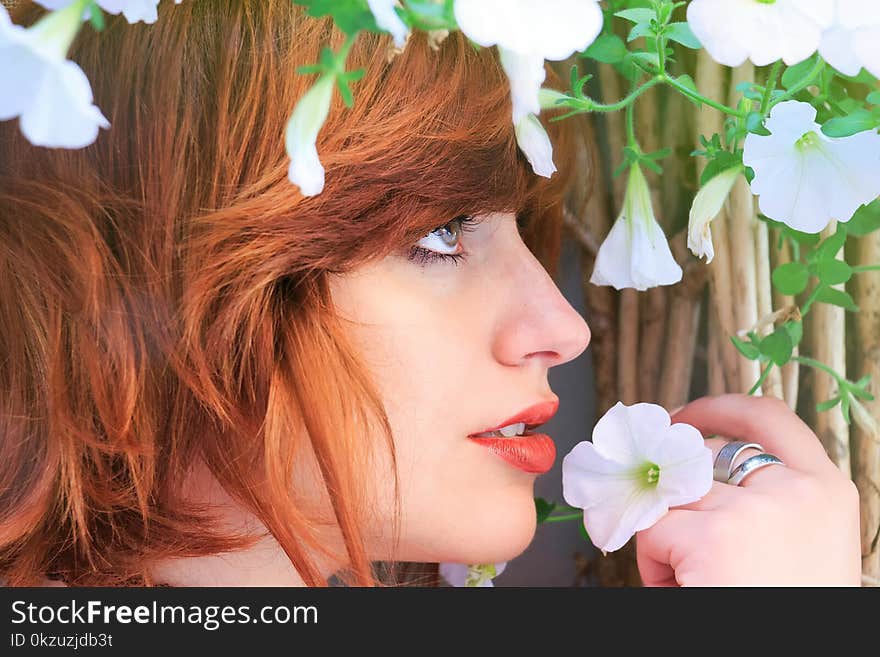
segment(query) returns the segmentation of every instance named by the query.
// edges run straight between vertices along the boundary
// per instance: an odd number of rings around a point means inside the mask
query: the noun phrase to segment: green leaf
[[[835,260],[837,256],[844,244],[846,239],[846,232],[842,225],[838,224],[838,228],[834,234],[824,239],[808,257],[808,262],[817,263],[824,260]]]
[[[789,89],[802,80],[806,75],[814,66],[816,62],[816,54],[808,59],[786,69],[781,78],[782,86]]]
[[[780,293],[788,295],[796,295],[802,292],[806,287],[809,280],[809,273],[807,268],[803,263],[797,262],[790,262],[778,266],[773,270],[771,278],[773,285]]]
[[[692,31],[688,23],[684,22],[676,22],[668,25],[664,33],[669,40],[674,41],[690,49],[700,49],[701,45],[698,39]]]
[[[545,521],[556,507],[556,504],[539,497],[535,497],[534,499],[537,517],[537,523],[539,524]]]
[[[105,26],[105,20],[103,12],[99,5],[95,2],[91,2],[90,7],[91,11],[89,20],[92,27],[97,31],[102,31]]]
[[[840,117],[835,117],[826,122],[822,127],[822,132],[829,137],[846,137],[861,132],[874,129],[877,125],[877,121],[871,112],[865,109],[859,109],[854,112],[846,116]]]
[[[642,37],[654,36],[654,30],[651,23],[637,23],[631,30],[627,38],[627,42],[631,42],[636,39]]]
[[[816,274],[820,281],[828,285],[834,285],[847,282],[852,277],[852,268],[843,260],[822,260],[816,264]]]
[[[822,412],[827,411],[836,406],[840,401],[840,397],[834,397],[830,399],[820,403],[816,403],[816,412]]]
[[[648,72],[653,73],[659,70],[659,58],[656,52],[631,52],[625,57],[624,62],[629,61],[633,63],[637,67]]]
[[[579,522],[579,532],[582,537],[588,542],[592,543],[591,539],[587,531],[583,522]]]
[[[847,233],[854,236],[859,237],[869,234],[880,228],[880,199],[877,199],[872,202],[859,208],[850,220],[843,225]]]
[[[652,9],[642,8],[620,10],[613,15],[635,23],[642,23],[649,22],[655,17],[655,13]]]
[[[729,336],[732,342],[739,352],[749,360],[757,360],[760,355],[760,351],[758,347],[753,344],[746,342],[735,336]]]
[[[761,354],[765,355],[776,365],[781,366],[788,362],[791,357],[793,346],[791,339],[787,330],[782,327],[778,327],[775,331],[762,339],[759,346]]]
[[[296,4],[307,7],[307,16],[316,17],[331,16],[337,27],[348,35],[352,35],[362,29],[378,32],[382,31],[376,23],[372,13],[366,0],[294,0]]]
[[[686,73],[676,78],[678,83],[694,92],[698,92],[696,85],[692,77]],[[697,107],[701,107],[702,103],[696,99],[686,95],[684,96]]]
[[[869,104],[880,105],[880,91],[872,91],[867,95],[866,100]]]
[[[748,113],[746,117],[746,128],[748,132],[764,136],[767,136],[771,134],[769,130],[763,125],[763,117],[761,113],[756,111]]]
[[[583,57],[588,57],[600,62],[610,64],[614,64],[623,60],[628,51],[626,46],[621,38],[613,34],[601,34],[583,53]]]
[[[801,341],[803,333],[803,328],[802,321],[790,321],[783,324],[783,328],[787,331],[792,342],[793,346],[797,346]]]
[[[845,420],[848,424],[851,423],[850,412],[850,401],[848,396],[843,396],[841,400],[841,410]]]
[[[856,304],[851,296],[845,291],[827,287],[823,287],[817,295],[816,300],[825,303],[841,307],[848,311],[854,312],[858,312],[859,308]]]
[[[352,93],[346,80],[341,76],[336,78],[337,86],[345,104],[349,108],[353,107],[354,103]]]

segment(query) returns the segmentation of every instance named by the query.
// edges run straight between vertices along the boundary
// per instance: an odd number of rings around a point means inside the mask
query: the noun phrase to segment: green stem
[[[876,264],[874,265],[861,265],[852,267],[852,272],[857,273],[871,271],[876,271],[880,270],[880,264]]]
[[[747,115],[745,112],[737,110],[721,103],[716,102],[689,88],[663,72],[656,77],[676,89],[681,93],[691,98],[732,116],[743,118]]]
[[[634,149],[639,152],[638,142],[636,140],[634,126],[634,103],[632,103],[626,107],[625,120],[627,140],[627,146]]]
[[[827,373],[835,379],[841,389],[848,388],[848,381],[828,366],[811,358],[803,356],[794,356],[791,360],[820,370]]]
[[[805,301],[800,311],[802,316],[807,314],[812,304],[818,296],[823,286],[822,284],[818,284],[812,291],[808,297]]]
[[[767,365],[761,373],[759,378],[756,382],[748,392],[747,394],[750,395],[754,394],[763,383],[766,379],[774,365],[772,361],[767,364]]]
[[[772,94],[776,87],[781,69],[782,64],[782,60],[777,60],[773,65],[769,74],[762,99],[760,109],[762,116],[765,115],[768,109]]]
[[[777,104],[793,97],[798,93],[805,88],[820,74],[824,67],[824,61],[821,57],[817,57],[816,63],[807,75],[790,88],[773,102],[770,109]]]
[[[560,522],[572,520],[577,519],[582,519],[583,515],[581,512],[577,514],[571,514],[559,516],[549,516],[542,522],[546,523],[551,522]]]
[[[634,89],[625,97],[618,102],[605,104],[597,102],[590,98],[586,98],[580,102],[582,111],[610,112],[624,109],[630,105],[636,98],[652,87],[660,83],[660,79],[656,77],[650,79],[643,85]]]

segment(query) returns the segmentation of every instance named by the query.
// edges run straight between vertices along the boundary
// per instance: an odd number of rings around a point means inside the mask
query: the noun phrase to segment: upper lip
[[[525,423],[527,429],[532,429],[548,421],[557,411],[559,404],[559,398],[540,402],[526,408],[504,421],[490,428],[484,429],[468,435],[470,436],[500,430],[501,428],[518,423]]]

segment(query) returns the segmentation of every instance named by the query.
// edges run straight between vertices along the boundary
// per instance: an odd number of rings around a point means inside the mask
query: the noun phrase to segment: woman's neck
[[[156,563],[150,570],[155,582],[174,586],[306,586],[305,582],[296,570],[279,544],[267,530],[264,524],[250,512],[242,508],[221,486],[203,464],[190,474],[185,486],[191,502],[210,504],[221,527],[237,534],[260,536],[259,540],[249,548],[241,550],[212,555],[167,559]],[[341,564],[317,561],[322,575],[327,578],[337,571]]]

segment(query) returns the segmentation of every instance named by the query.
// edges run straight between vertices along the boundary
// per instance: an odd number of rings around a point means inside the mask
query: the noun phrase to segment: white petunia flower
[[[469,39],[484,47],[497,46],[501,64],[511,84],[512,119],[516,127],[528,114],[540,114],[539,91],[545,77],[544,60],[562,60],[579,51],[585,50],[600,33],[603,22],[602,12],[596,0],[456,0],[454,7],[455,18],[460,29]],[[540,154],[527,152],[534,143],[517,142],[531,162],[541,161]],[[550,176],[536,169],[537,175]]]
[[[288,174],[289,180],[300,187],[301,193],[306,196],[318,195],[323,189],[325,180],[325,172],[318,155],[316,145],[318,133],[328,115],[334,89],[335,77],[330,74],[323,74],[298,102],[287,124],[285,138],[286,151],[291,159]]]
[[[160,0],[97,0],[97,3],[102,10],[114,15],[122,13],[129,23],[133,24],[139,21],[150,24],[157,20],[157,7]],[[48,9],[55,10],[69,6],[78,0],[35,0],[40,4]],[[84,14],[84,19],[90,19],[90,10]],[[177,5],[182,0],[176,0]]]
[[[863,66],[875,76],[880,77],[880,4],[874,0],[837,0],[835,23],[823,33],[819,48],[820,56],[844,75],[855,76]]]
[[[590,282],[596,285],[613,285],[616,289],[629,288],[644,290],[650,287],[677,283],[682,277],[682,270],[673,257],[664,233],[654,216],[647,182],[638,165],[633,165],[631,169],[621,212],[599,249]]]
[[[750,132],[744,142],[743,163],[753,168],[755,176],[751,183],[752,192],[759,196],[759,208],[764,215],[803,232],[818,233],[833,219],[847,223],[858,207],[880,196],[880,137],[874,129],[841,138],[826,137],[815,120],[816,110],[810,104],[796,101],[787,101],[775,105],[764,125],[772,134],[764,137]]]
[[[699,430],[690,425],[682,423],[671,424],[669,413],[658,404],[638,403],[628,406],[619,401],[595,425],[591,441],[579,442],[563,459],[563,496],[568,504],[584,509],[584,525],[593,544],[605,553],[619,549],[637,532],[648,528],[666,514],[669,508],[698,500],[710,491],[713,478],[713,457]]]
[[[735,182],[742,171],[741,167],[737,166],[728,169],[714,176],[699,190],[694,199],[690,210],[689,217],[687,246],[698,257],[706,257],[706,263],[710,263],[714,257],[714,250],[711,232],[710,223],[720,212]]]
[[[749,58],[757,66],[767,65],[781,59],[789,66],[809,58],[818,48],[823,30],[831,26],[834,16],[834,0],[694,0],[687,6],[687,20],[693,32],[715,61],[728,66],[737,67]]]
[[[47,147],[70,148],[82,148],[94,142],[101,127],[109,129],[110,123],[93,103],[92,89],[86,76],[79,66],[66,59],[66,54],[81,25],[84,2],[80,1],[59,11],[49,13],[27,29],[12,23],[5,8],[0,7],[0,121],[19,117],[22,133],[34,145]]]
[[[396,48],[403,48],[409,34],[409,29],[396,12],[394,8],[399,3],[394,0],[367,0],[370,9],[379,27],[391,33]]]
[[[471,565],[447,562],[439,564],[439,574],[453,587],[494,587],[492,579],[501,574],[506,567],[507,561],[495,564],[483,564]]]

